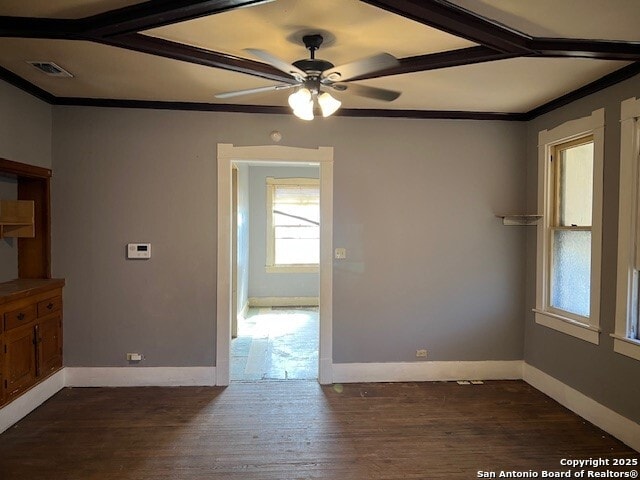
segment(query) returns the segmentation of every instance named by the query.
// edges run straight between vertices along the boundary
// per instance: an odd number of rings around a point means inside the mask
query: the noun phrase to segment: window
[[[639,279],[640,265],[640,118],[640,100],[632,98],[621,103],[621,141],[619,204],[616,317],[614,339],[614,351],[627,356],[640,360],[640,327],[639,323],[640,313],[640,283]]]
[[[538,202],[543,218],[538,224],[537,263],[537,287],[535,315],[537,323],[595,344],[599,343],[599,316],[602,183],[604,110],[598,110],[588,117],[565,123],[553,129],[539,132],[539,183]]]
[[[319,203],[319,180],[310,178],[293,178],[283,179],[267,178],[267,271],[276,272],[317,272],[319,263],[320,204]]]
[[[589,318],[590,308],[591,233],[592,223],[593,174],[593,138],[590,136],[555,146],[550,161],[554,162],[551,198],[552,206],[552,218],[550,224],[550,280],[549,285],[550,307],[560,314],[570,314],[585,318]]]

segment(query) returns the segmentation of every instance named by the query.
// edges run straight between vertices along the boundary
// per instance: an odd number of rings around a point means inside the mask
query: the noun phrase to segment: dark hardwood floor
[[[250,383],[235,383],[227,388],[104,388],[64,389],[0,437],[0,480],[190,479],[260,480],[289,479],[476,479],[479,471],[567,471],[560,459],[611,458],[637,458],[639,454],[521,381],[494,381],[479,385],[459,385],[454,382],[378,384],[349,384],[325,388],[310,380]]]

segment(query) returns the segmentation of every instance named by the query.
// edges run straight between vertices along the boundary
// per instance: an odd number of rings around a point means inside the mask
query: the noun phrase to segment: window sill
[[[599,328],[570,319],[557,314],[537,309],[532,309],[535,313],[535,319],[536,323],[566,334],[580,339],[599,346],[599,336],[600,332]]]
[[[635,359],[640,361],[640,340],[636,340],[618,335],[614,334],[610,334],[614,339],[614,350],[615,352]]]
[[[271,266],[266,266],[265,269],[266,273],[319,273],[319,265],[273,265]]]

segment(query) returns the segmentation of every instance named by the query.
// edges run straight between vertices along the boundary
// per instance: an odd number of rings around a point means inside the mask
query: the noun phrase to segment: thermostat
[[[151,257],[151,243],[129,243],[127,246],[127,259],[147,259]]]

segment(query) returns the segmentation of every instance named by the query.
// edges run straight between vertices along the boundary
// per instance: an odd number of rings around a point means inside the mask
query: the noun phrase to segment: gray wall
[[[283,178],[319,178],[319,169],[315,167],[273,167],[251,166],[249,175],[251,219],[249,297],[319,297],[319,273],[269,273],[265,272],[266,258],[266,226],[267,222],[266,199],[266,177]]]
[[[248,302],[249,280],[249,242],[250,226],[249,203],[249,165],[238,165],[238,221],[237,244],[237,276],[237,305],[238,313],[241,313],[243,308]]]
[[[52,126],[52,107],[44,102],[0,80],[0,158],[50,168],[51,164]]]
[[[523,210],[525,201],[525,125],[512,122],[334,118],[306,123],[290,116],[71,107],[55,107],[54,112],[53,257],[54,274],[68,279],[65,294],[65,362],[71,366],[125,365],[125,352],[137,351],[147,355],[143,365],[213,365],[215,356],[216,200],[216,142],[250,145],[268,144],[271,130],[281,130],[284,146],[335,146],[334,187],[334,245],[348,248],[349,259],[334,264],[334,362],[387,362],[415,360],[415,348],[429,348],[432,360],[521,360],[523,353],[524,267],[525,229],[503,227],[493,214]],[[153,242],[153,258],[148,261],[125,261],[124,245],[133,241]]]
[[[614,352],[610,333],[614,332],[617,247],[619,164],[620,148],[620,102],[625,99],[640,96],[640,75],[533,120],[528,126],[527,204],[529,211],[535,212],[537,199],[537,137],[539,131],[552,128],[569,120],[586,116],[596,109],[605,107],[605,142],[603,208],[603,233],[601,291],[600,345],[594,345],[536,324],[531,310],[535,305],[535,266],[536,244],[535,229],[529,229],[527,236],[527,269],[525,353],[525,361],[568,385],[636,422],[640,422],[640,362]]]
[[[49,168],[51,164],[52,118],[52,110],[51,106],[16,88],[0,80],[0,158]],[[0,239],[0,282],[13,279],[18,276],[17,255],[17,239]],[[0,176],[0,199],[15,199],[17,195],[17,189],[15,180]]]

